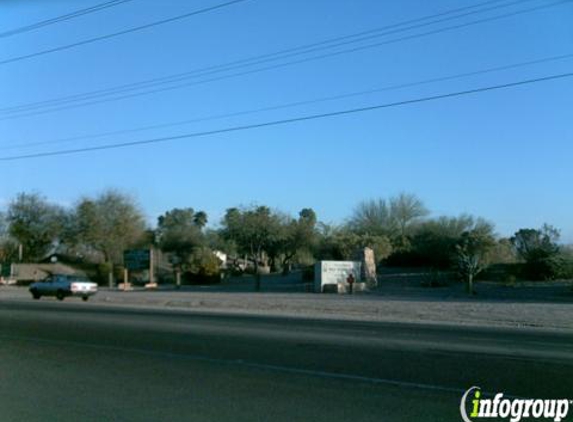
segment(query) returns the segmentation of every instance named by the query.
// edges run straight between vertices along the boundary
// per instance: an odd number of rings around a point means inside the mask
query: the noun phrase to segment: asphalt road
[[[22,301],[0,301],[0,422],[53,421],[61,422],[74,421],[234,421],[459,421],[459,402],[464,391],[475,384],[487,392],[533,398],[573,398],[573,333],[522,329],[493,329],[412,324],[368,323],[262,317],[202,315],[182,312],[116,308],[47,300],[42,302]]]

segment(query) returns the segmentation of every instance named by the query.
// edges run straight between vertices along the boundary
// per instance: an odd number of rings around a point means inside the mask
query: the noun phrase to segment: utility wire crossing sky
[[[469,213],[493,220],[501,234],[508,235],[522,227],[538,227],[546,221],[562,229],[564,241],[573,241],[573,199],[564,194],[573,175],[567,158],[573,154],[570,112],[572,108],[573,6],[571,0],[493,0],[482,2],[463,1],[343,2],[318,1],[266,2],[256,0],[177,2],[158,3],[141,0],[102,1],[65,1],[57,2],[5,2],[0,5],[0,152],[1,167],[7,181],[0,189],[0,204],[21,191],[37,190],[65,204],[82,195],[116,187],[134,193],[152,216],[174,207],[192,206],[216,215],[228,207],[256,202],[292,212],[310,206],[326,221],[343,222],[358,201],[408,191],[419,195],[435,215]],[[132,132],[149,132],[145,139],[129,139]],[[165,142],[184,138],[198,138],[193,142]],[[53,146],[64,142],[71,145],[60,149]]]

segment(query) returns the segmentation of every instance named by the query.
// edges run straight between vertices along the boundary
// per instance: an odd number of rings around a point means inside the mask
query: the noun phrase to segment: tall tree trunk
[[[269,256],[269,264],[271,272],[276,272],[277,270],[277,258],[274,254]]]
[[[259,271],[259,267],[258,258],[255,258],[254,268],[255,276],[255,291],[257,291],[257,292],[261,290],[261,280]]]
[[[470,271],[468,275],[468,293],[471,295],[475,294],[474,293],[473,284],[473,273]]]
[[[261,280],[259,272],[259,260],[261,253],[261,249],[262,248],[258,247],[256,253],[251,254],[254,258],[255,288],[257,292],[261,290]]]
[[[108,265],[109,270],[108,271],[108,285],[110,289],[113,288],[114,281],[113,272],[113,263],[111,260],[111,253],[104,249],[102,251],[104,259],[105,264]]]
[[[110,290],[112,288],[113,288],[114,283],[113,270],[113,265],[110,261],[110,269],[108,275],[108,280]]]
[[[287,275],[290,273],[291,269],[291,261],[295,254],[286,254],[283,260],[282,265],[282,275],[286,276]]]

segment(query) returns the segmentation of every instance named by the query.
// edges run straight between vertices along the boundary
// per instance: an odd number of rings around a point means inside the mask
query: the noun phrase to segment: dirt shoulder
[[[103,289],[85,305],[90,306],[119,306],[157,308],[190,311],[296,317],[365,321],[450,324],[480,326],[529,327],[573,330],[573,291],[567,296],[568,289],[554,301],[542,300],[536,301],[532,298],[526,301],[508,299],[474,298],[459,296],[451,292],[446,296],[446,291],[429,290],[425,297],[418,292],[406,296],[378,291],[359,295],[335,295],[292,292],[288,293],[268,292],[259,293],[243,291],[227,291],[205,288],[191,288],[181,290],[135,291],[127,292]],[[0,287],[0,300],[32,300],[26,288]],[[79,299],[69,298],[65,302],[79,302]],[[52,298],[42,298],[47,301],[56,301]]]

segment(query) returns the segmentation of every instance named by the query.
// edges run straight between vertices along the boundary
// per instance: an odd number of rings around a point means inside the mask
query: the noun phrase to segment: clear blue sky
[[[61,204],[71,204],[83,194],[93,195],[111,186],[135,195],[151,221],[166,209],[189,206],[207,211],[215,224],[227,207],[257,203],[295,213],[303,207],[314,207],[322,221],[342,222],[360,199],[389,196],[404,190],[419,195],[434,215],[469,213],[494,221],[500,235],[509,235],[521,227],[539,227],[544,221],[561,228],[564,240],[573,243],[573,158],[573,77],[492,92],[301,123],[121,149],[7,162],[0,160],[0,199],[2,208],[19,191],[38,191]],[[573,53],[573,3],[569,3],[468,27],[317,60],[150,95],[14,119],[0,120],[0,157],[121,142],[194,132],[403,100],[573,71],[572,58],[455,80],[258,113],[111,136],[31,147],[13,148],[18,145],[141,127],[254,109],[378,88]],[[218,10],[96,43],[0,66],[0,109],[198,69],[388,25],[479,3],[466,0],[351,0],[252,0]],[[0,61],[152,22],[223,2],[215,0],[134,0],[121,5],[19,35],[0,38]],[[74,0],[26,1],[5,0],[0,3],[0,33],[5,31],[103,2]],[[376,42],[551,3],[547,0],[530,0],[511,6],[424,28],[377,38]],[[510,4],[510,0],[489,5]]]

